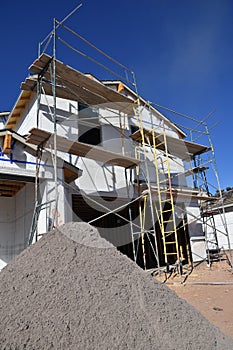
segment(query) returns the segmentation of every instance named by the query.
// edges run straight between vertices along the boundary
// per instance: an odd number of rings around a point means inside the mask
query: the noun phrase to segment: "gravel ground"
[[[34,350],[53,349],[57,350],[114,349],[204,350],[208,349],[229,350],[233,349],[233,340],[228,338],[202,316],[197,310],[180,298],[165,285],[159,283],[149,276],[130,260],[119,252],[109,243],[98,236],[97,230],[87,224],[79,223],[70,223],[51,233],[45,234],[38,242],[27,249],[0,272],[0,349],[15,350],[27,349]]]

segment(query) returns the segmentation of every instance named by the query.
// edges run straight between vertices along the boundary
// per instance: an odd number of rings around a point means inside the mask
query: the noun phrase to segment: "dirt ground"
[[[182,298],[192,305],[199,311],[212,323],[222,330],[221,331],[233,338],[233,271],[228,263],[226,258],[223,257],[221,261],[212,263],[211,267],[207,266],[206,262],[204,262],[192,269],[188,268],[184,270],[184,274],[181,278],[177,273],[170,276],[165,283]],[[206,283],[210,281],[210,285]]]
[[[99,236],[98,230],[85,223],[69,223],[45,235],[36,243],[27,248],[3,269],[0,273],[0,350],[81,350],[85,349],[120,350],[130,349],[141,350],[207,350],[228,350],[233,349],[233,339],[225,335],[205,318],[192,306],[177,296],[177,294],[165,285],[158,282],[148,275],[130,259],[119,252],[116,248]]]

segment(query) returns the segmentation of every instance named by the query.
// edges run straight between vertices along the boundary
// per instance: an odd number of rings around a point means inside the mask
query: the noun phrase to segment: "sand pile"
[[[225,336],[191,306],[179,298],[171,290],[155,281],[125,256],[120,253],[107,242],[99,238],[97,231],[86,224],[73,223],[65,225],[59,229],[67,235],[57,231],[45,235],[40,241],[26,250],[4,269],[0,274],[0,349],[13,350],[29,349],[40,350],[44,349],[67,350],[117,349],[190,350],[211,349],[228,350],[233,349],[233,341]],[[95,248],[96,244],[103,248]],[[78,243],[70,238],[80,241]]]

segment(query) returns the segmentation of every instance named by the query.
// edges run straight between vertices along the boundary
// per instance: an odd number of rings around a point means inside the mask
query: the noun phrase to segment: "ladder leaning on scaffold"
[[[164,252],[164,260],[167,267],[168,267],[170,263],[177,263],[179,267],[181,260],[180,251],[176,224],[174,200],[172,188],[172,183],[171,168],[165,128],[164,122],[162,120],[162,124],[152,129],[150,133],[146,133],[146,139],[153,151],[153,157],[156,175],[157,204],[156,207],[157,216],[161,232]]]
[[[174,263],[180,268],[182,260],[179,244],[176,224],[174,198],[172,188],[172,181],[170,161],[165,126],[163,121],[160,125],[149,130],[144,128],[142,114],[140,108],[140,102],[138,98],[137,103],[137,108],[135,108],[135,113],[137,117],[140,136],[137,140],[141,142],[141,147],[144,153],[144,162],[146,169],[147,199],[148,197],[151,209],[153,228],[153,233],[155,240],[157,261],[159,267],[158,249],[155,223],[156,217],[153,216],[155,211],[161,232],[164,258],[165,265],[169,268],[169,265]],[[152,186],[147,163],[146,149],[149,145],[153,156],[153,162],[155,169],[156,186]],[[142,247],[144,260],[144,264],[146,264],[144,241],[145,218],[141,218],[142,233],[141,237],[142,241]],[[136,177],[139,177],[140,168]],[[136,159],[139,155],[135,152]],[[144,209],[144,216],[146,212]]]
[[[148,189],[148,193],[139,200],[139,214],[141,230],[140,234],[142,250],[144,268],[146,271],[147,265],[146,253],[145,244],[145,235],[146,235],[156,261],[158,269],[160,270],[160,265],[158,253],[158,248],[156,234],[155,221],[153,203],[150,181],[149,172],[147,162],[145,143],[145,136],[143,130],[143,121],[142,117],[141,108],[140,97],[135,101],[135,106],[134,111],[137,118],[139,131],[140,131],[141,138],[140,142],[142,147],[135,145],[135,158],[141,161],[142,160],[145,165],[146,170],[145,177],[146,182]],[[146,208],[148,202],[150,209],[152,224],[152,228],[148,231],[145,226],[146,226]],[[141,168],[139,164],[136,169],[136,176],[138,184],[139,192],[140,178],[139,180]],[[154,244],[153,246],[150,236],[151,234],[154,238]],[[134,234],[132,230],[132,237],[137,236],[137,240],[140,236]],[[135,246],[133,242],[133,249],[135,249]],[[141,158],[143,152],[143,160]]]

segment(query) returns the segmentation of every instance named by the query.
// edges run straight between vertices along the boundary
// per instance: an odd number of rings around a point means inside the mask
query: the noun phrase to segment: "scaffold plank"
[[[83,88],[91,92],[99,95],[105,98],[109,102],[125,102],[129,103],[133,105],[133,101],[121,94],[106,86],[99,81],[93,77],[88,76],[63,63],[63,62],[56,60],[56,73],[59,77]],[[38,74],[38,67],[41,68],[41,72],[44,69],[51,58],[49,55],[43,54],[33,62],[29,69],[33,72]]]
[[[195,174],[197,174],[201,172],[205,171],[209,169],[209,167],[201,166],[196,166],[196,167],[189,169],[187,169],[184,173],[185,176],[189,176]]]
[[[172,188],[172,194],[175,199],[176,197],[190,200],[196,199],[194,200],[209,201],[215,201],[216,199],[217,198],[212,196],[212,197],[205,195],[200,194],[195,191],[188,191],[184,188],[180,189]],[[162,194],[162,197],[168,196],[167,197],[165,200],[167,201],[169,196],[170,196],[170,191],[168,190]],[[153,187],[152,189],[151,187],[151,193],[154,194],[158,194],[158,188]],[[146,189],[142,191],[142,194],[148,194],[148,189]]]
[[[73,141],[65,137],[57,136],[57,150],[67,153],[95,160],[103,163],[110,164],[126,168],[132,168],[138,165],[139,161],[133,158],[125,156],[105,150],[99,147],[88,144],[82,143],[77,141]],[[27,136],[26,142],[36,145],[40,145],[46,148],[49,146],[54,147],[54,134],[48,132],[37,128],[31,129],[28,138]]]
[[[174,138],[166,135],[166,138],[168,153],[184,160],[187,159],[189,154],[192,155],[199,155],[208,151],[212,149],[211,148],[203,145],[191,142],[186,140]],[[155,136],[156,147],[164,151],[165,150],[165,146],[164,142],[161,142],[160,138],[160,134],[152,130],[149,130],[143,129],[144,135],[148,137],[150,140],[151,144],[153,144],[153,133]],[[136,141],[141,141],[142,139],[141,131],[137,129],[137,131],[132,134],[131,133],[131,138]]]

